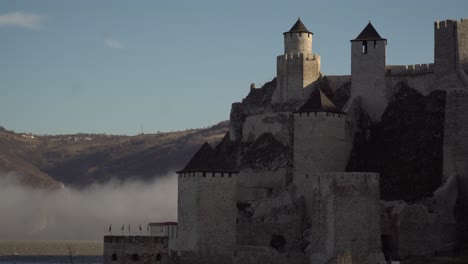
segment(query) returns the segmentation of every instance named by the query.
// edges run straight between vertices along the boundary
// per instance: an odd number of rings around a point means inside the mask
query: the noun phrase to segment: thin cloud
[[[115,39],[109,38],[105,38],[104,40],[106,45],[111,48],[114,49],[124,49],[125,47],[126,46],[119,41]]]
[[[0,27],[18,27],[30,29],[39,29],[42,27],[41,22],[42,24],[43,17],[39,15],[34,14],[30,14],[22,12],[7,12],[9,13],[0,14]]]

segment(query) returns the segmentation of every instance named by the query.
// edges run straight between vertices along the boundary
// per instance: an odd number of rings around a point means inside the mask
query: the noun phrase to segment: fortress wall
[[[434,43],[435,47],[434,52],[434,69],[438,78],[450,72],[454,72],[456,63],[456,20],[446,20],[444,21],[436,21],[434,24]]]
[[[326,75],[325,77],[328,81],[329,86],[333,92],[334,92],[344,85],[345,84],[349,82],[351,82],[351,76],[349,75]]]
[[[387,65],[386,68],[386,72],[387,76],[390,75],[411,75],[422,74],[433,73],[434,71],[434,64],[432,63],[426,63],[428,64],[424,64],[402,65]]]
[[[468,19],[461,19],[457,24],[457,29],[458,33],[457,35],[457,39],[459,62],[464,72],[468,74]]]
[[[196,179],[196,177],[189,177],[189,173],[179,174],[178,183],[178,230],[179,234],[178,245],[178,249],[184,251],[194,251],[198,250],[197,244],[199,240],[198,225],[198,213],[199,213],[197,201],[199,200],[199,194],[200,196],[198,185],[199,183]]]
[[[410,87],[415,89],[426,97],[432,90],[432,86],[434,82],[435,76],[433,73],[429,73],[424,74],[408,75],[401,74],[389,75],[387,74],[386,78],[388,95],[391,97],[394,93],[394,87],[400,82],[406,82]]]
[[[232,253],[234,249],[236,241],[236,219],[237,215],[236,200],[236,174],[222,176],[220,172],[214,175],[207,175],[200,183],[200,197],[198,204],[200,212],[198,217],[200,234],[199,246],[201,254],[214,255],[219,254]]]
[[[265,133],[270,133],[275,136],[275,138],[281,142],[286,145],[292,145],[292,136],[290,131],[290,127],[292,122],[292,115],[288,112],[281,112],[279,113],[273,113],[250,116],[246,118],[242,126],[242,142],[252,143],[260,136]]]
[[[303,195],[306,203],[306,217],[311,226],[311,235],[312,239],[310,247],[310,263],[324,263],[340,255],[351,254],[358,263],[374,263],[382,258],[380,235],[380,208],[379,177],[377,173],[352,172],[332,173],[311,173],[303,175],[294,175],[302,185],[296,185],[298,195]]]
[[[108,264],[115,263],[155,263],[158,255],[161,261],[166,261],[168,257],[168,237],[140,236],[104,236],[104,263]]]
[[[287,174],[291,173],[285,169],[281,169],[276,171],[260,171],[262,172],[244,171],[240,172],[238,176],[238,185],[243,187],[254,188],[256,187],[277,189],[285,187],[288,179]]]
[[[240,264],[282,264],[286,263],[297,264],[305,264],[309,263],[307,259],[306,254],[297,252],[293,252],[281,253],[270,247],[260,246],[238,246],[236,253],[235,262],[233,263]]]
[[[311,172],[319,172],[344,171],[347,164],[351,145],[346,141],[345,118],[345,114],[336,114],[321,112],[313,113],[294,114],[294,162],[295,174],[303,174]]]
[[[452,89],[447,91],[446,101],[444,137],[443,154],[443,179],[446,180],[453,175],[458,174],[461,188],[459,190],[463,191],[466,194],[468,194],[468,88],[463,88],[461,89]]]
[[[277,88],[274,93],[272,99],[272,103],[278,103],[285,102],[289,100],[303,100],[305,97],[303,89],[318,79],[320,75],[320,55],[309,53],[305,54],[299,53],[290,53],[288,54],[277,56]]]
[[[212,254],[219,254],[232,251],[235,243],[236,196],[236,187],[237,177],[236,173],[206,172],[179,173],[179,192],[178,210],[179,224],[179,250],[195,252],[211,255]]]

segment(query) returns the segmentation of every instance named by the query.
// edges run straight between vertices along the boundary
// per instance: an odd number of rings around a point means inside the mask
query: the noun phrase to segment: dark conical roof
[[[288,32],[283,33],[283,34],[290,33],[311,33],[302,22],[299,17],[298,19],[294,25],[291,28]]]
[[[208,171],[210,170],[212,165],[211,162],[213,160],[214,154],[214,149],[208,144],[210,143],[205,142],[195,154],[192,158],[187,164],[180,172],[191,172],[198,171],[196,172],[204,171]]]
[[[355,41],[362,40],[386,40],[382,38],[373,26],[370,21],[369,21],[368,25],[364,28],[362,32],[354,39]]]
[[[299,113],[316,112],[323,112],[342,113],[331,101],[319,88],[315,88],[310,97],[298,110],[297,112]]]

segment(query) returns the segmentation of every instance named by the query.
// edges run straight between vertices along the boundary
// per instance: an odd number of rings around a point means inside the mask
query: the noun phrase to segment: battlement
[[[424,64],[402,65],[387,65],[386,68],[386,75],[416,75],[421,74],[434,73],[434,64],[432,63],[426,63],[428,64]]]
[[[179,173],[179,178],[180,180],[189,181],[197,180],[198,181],[202,180],[203,181],[211,181],[215,180],[217,181],[225,179],[228,182],[236,182],[236,180],[238,172],[215,172],[207,171],[205,172],[183,172]]]
[[[326,117],[331,118],[335,117],[337,118],[341,118],[345,117],[346,113],[340,113],[332,112],[323,111],[319,112],[306,112],[294,113],[295,118],[296,117],[303,118],[313,117],[311,118],[320,117]]]
[[[278,62],[283,61],[289,61],[297,59],[311,61],[317,60],[320,61],[320,57],[318,54],[312,53],[306,53],[308,54],[300,53],[290,53],[278,56],[277,55],[277,60]]]
[[[168,238],[167,236],[161,237],[163,236],[115,236],[112,235],[108,236],[104,236],[104,243],[111,244],[144,244],[167,244],[168,242]]]
[[[434,26],[435,30],[441,30],[449,28],[454,27],[455,24],[460,23],[464,24],[468,24],[468,19],[466,18],[462,18],[459,20],[449,19],[441,21],[436,21],[434,22]]]

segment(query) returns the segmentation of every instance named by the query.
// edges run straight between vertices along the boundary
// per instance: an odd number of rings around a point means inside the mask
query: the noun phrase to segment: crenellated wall
[[[301,53],[305,54],[312,53],[312,46],[313,34],[309,32],[291,32],[287,33],[284,33],[284,54],[297,53]]]
[[[104,263],[108,264],[127,263],[167,263],[169,254],[168,237],[144,236],[104,236]]]
[[[277,88],[273,94],[272,103],[279,103],[291,100],[306,100],[308,93],[303,89],[308,87],[320,77],[320,55],[309,53],[290,53],[288,54],[277,56]]]
[[[235,245],[236,219],[236,193],[237,173],[231,172],[181,172],[178,180],[179,188],[178,192],[179,196],[178,208],[179,226],[179,251],[192,252],[207,256],[221,254],[228,252],[232,253]]]
[[[336,263],[336,258],[341,255],[351,254],[354,263],[375,263],[379,260],[384,260],[381,251],[380,228],[380,206],[379,175],[376,173],[354,172],[330,173],[311,173],[294,174],[297,195],[304,196],[306,207],[306,218],[311,227],[310,255],[310,263]]]
[[[347,163],[351,144],[347,141],[346,134],[346,127],[345,114],[330,113],[324,112],[313,112],[309,113],[294,113],[294,149],[293,158],[295,174],[306,172],[319,172],[344,171]]]

